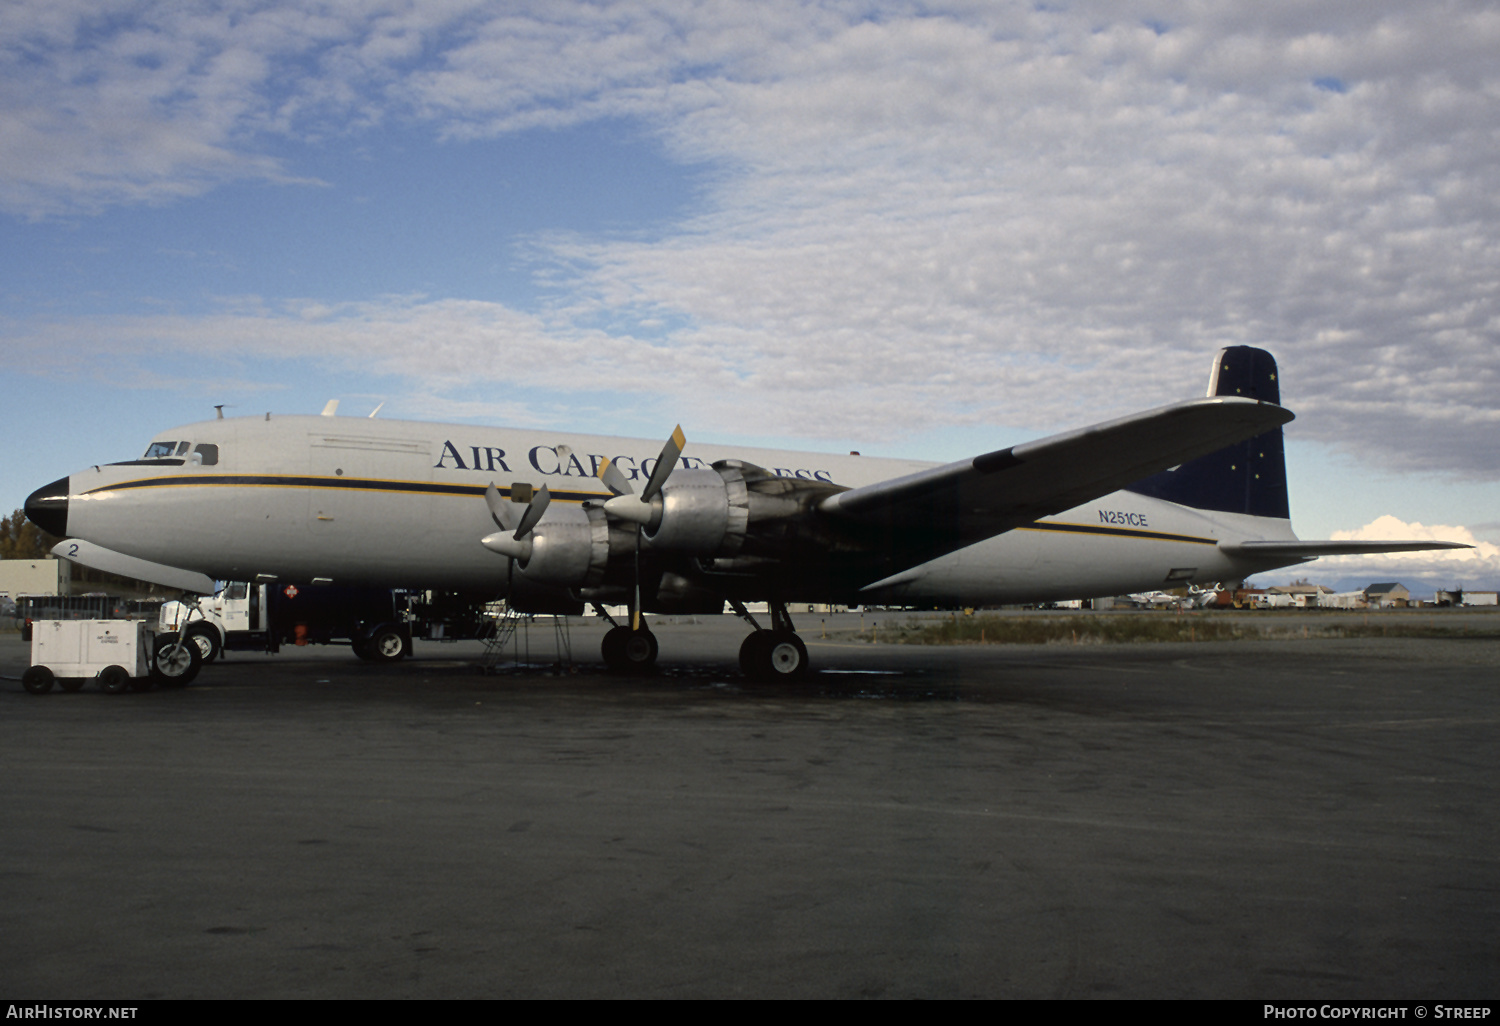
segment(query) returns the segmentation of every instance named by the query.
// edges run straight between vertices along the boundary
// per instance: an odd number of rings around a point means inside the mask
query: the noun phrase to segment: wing
[[[1176,404],[1004,449],[896,479],[833,494],[816,507],[825,515],[884,534],[888,545],[911,556],[935,556],[1082,504],[1148,476],[1291,422],[1294,414],[1278,405],[1239,397],[1211,397]]]

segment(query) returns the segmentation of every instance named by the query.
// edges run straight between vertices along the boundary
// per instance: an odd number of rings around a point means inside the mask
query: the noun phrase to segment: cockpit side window
[[[206,443],[201,443],[194,448],[195,462],[203,466],[212,466],[217,465],[219,456],[219,448],[216,444]]]
[[[151,442],[142,459],[159,459],[172,457],[178,448],[179,443],[175,441]]]

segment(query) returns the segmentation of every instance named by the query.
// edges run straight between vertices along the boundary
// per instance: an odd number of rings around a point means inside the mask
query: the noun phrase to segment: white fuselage
[[[595,475],[600,462],[610,459],[638,489],[649,472],[660,442],[573,434],[355,418],[288,416],[205,421],[165,432],[156,441],[179,443],[183,462],[144,461],[92,467],[69,478],[68,534],[117,551],[224,580],[283,579],[504,592],[507,561],[482,547],[478,539],[496,530],[482,493],[488,484],[548,486],[555,502],[576,503],[611,495]],[[1267,567],[1229,558],[1216,547],[1220,541],[1293,538],[1288,521],[1203,511],[1122,491],[867,584],[868,602],[980,604],[1081,598],[1236,579]],[[689,444],[678,463],[690,469],[730,457],[756,464],[782,476],[859,488],[933,465],[912,461]],[[212,465],[198,464],[192,448],[215,445]]]

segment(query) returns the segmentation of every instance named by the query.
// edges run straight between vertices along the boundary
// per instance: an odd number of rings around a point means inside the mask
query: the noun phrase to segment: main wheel
[[[747,637],[740,650],[740,666],[746,676],[758,680],[789,680],[805,676],[808,670],[808,657],[804,643],[796,633],[784,630],[766,631],[761,630]]]
[[[649,630],[632,631],[629,627],[617,626],[606,633],[602,643],[602,654],[607,666],[613,671],[637,673],[645,671],[655,664],[658,653],[658,642]]]
[[[179,645],[177,635],[166,635],[155,639],[149,671],[151,679],[163,687],[182,687],[194,680],[202,666],[201,652],[197,645],[187,642]]]
[[[34,695],[46,694],[53,688],[56,678],[48,667],[40,665],[35,665],[30,667],[23,673],[22,680],[25,690]]]

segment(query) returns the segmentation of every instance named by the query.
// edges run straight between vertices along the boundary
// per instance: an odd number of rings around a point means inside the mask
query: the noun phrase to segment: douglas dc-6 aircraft
[[[585,603],[628,605],[629,620],[606,633],[602,654],[613,669],[648,668],[658,652],[643,613],[722,613],[726,602],[754,628],[739,652],[746,675],[781,679],[805,674],[809,661],[786,608],[789,602],[972,605],[1081,598],[1228,581],[1324,555],[1466,547],[1451,543],[1298,541],[1290,527],[1281,429],[1294,415],[1280,406],[1275,359],[1260,349],[1232,346],[1215,358],[1207,396],[943,465],[687,444],[679,428],[663,448],[639,440],[323,415],[218,419],[165,431],[139,459],[87,468],[35,491],[25,512],[41,528],[68,539],[53,551],[87,565],[196,591],[212,591],[213,579],[352,584],[456,590],[506,599],[520,611],[580,613]],[[764,629],[744,608],[750,602],[768,602],[770,625]]]

